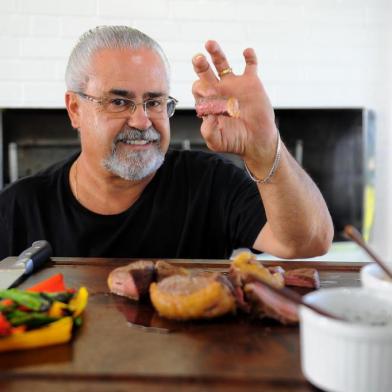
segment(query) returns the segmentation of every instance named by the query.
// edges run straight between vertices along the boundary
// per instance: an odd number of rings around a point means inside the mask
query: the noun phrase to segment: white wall
[[[377,204],[374,243],[379,252],[392,260],[392,210],[390,206],[392,162],[389,152],[392,142],[389,133],[392,122],[391,56],[392,46],[387,37],[392,31],[389,26],[392,14],[389,0],[152,0],[144,2],[139,0],[0,0],[0,107],[63,107],[63,95],[65,88],[63,77],[67,57],[78,36],[87,29],[99,24],[127,24],[139,28],[157,39],[166,51],[171,62],[173,71],[172,94],[180,100],[180,107],[191,107],[193,102],[190,90],[194,77],[190,57],[203,50],[203,42],[210,38],[219,40],[236,72],[241,72],[243,65],[241,52],[246,46],[254,46],[260,59],[260,73],[275,107],[365,107],[376,111],[378,136],[377,153]]]
[[[387,33],[387,47],[386,54],[387,70],[385,74],[385,87],[386,91],[384,103],[379,105],[378,116],[385,119],[382,123],[379,131],[377,168],[378,172],[377,183],[377,201],[379,208],[377,209],[375,230],[373,242],[376,248],[380,250],[381,254],[392,264],[392,183],[392,140],[391,136],[392,126],[392,26]],[[380,99],[384,99],[384,88],[380,92]],[[391,12],[387,13],[390,17]]]

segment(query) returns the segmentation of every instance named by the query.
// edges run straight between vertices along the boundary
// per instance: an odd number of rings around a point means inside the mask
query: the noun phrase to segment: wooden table
[[[298,327],[280,325],[272,321],[252,321],[243,316],[230,317],[206,322],[176,323],[165,321],[157,316],[148,303],[138,304],[108,293],[106,279],[111,269],[130,262],[124,259],[68,258],[54,258],[46,267],[19,287],[25,288],[56,273],[63,273],[68,287],[86,286],[90,294],[89,303],[84,315],[84,324],[77,333],[72,343],[29,351],[0,354],[0,391],[128,391],[132,390],[155,391],[187,390],[192,391],[238,391],[250,390],[271,391],[317,391],[304,378],[301,371]],[[281,265],[285,268],[315,267],[320,271],[321,287],[354,286],[360,285],[358,272],[363,263],[296,262],[262,262],[266,265]],[[169,260],[186,267],[214,270],[227,270],[228,261],[210,260]]]

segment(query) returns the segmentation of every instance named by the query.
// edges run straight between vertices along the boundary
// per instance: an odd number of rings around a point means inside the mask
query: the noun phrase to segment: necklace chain
[[[78,164],[78,160],[76,160],[75,163],[75,172],[74,176],[75,190],[75,196],[77,200],[78,201],[79,201],[78,192],[78,183],[77,172]]]

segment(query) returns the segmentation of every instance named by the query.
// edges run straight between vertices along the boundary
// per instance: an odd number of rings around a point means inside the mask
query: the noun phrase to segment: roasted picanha
[[[198,99],[195,106],[196,112],[198,117],[202,117],[210,115],[222,115],[234,118],[238,118],[240,114],[239,103],[237,99],[233,97],[225,98],[227,97],[204,97]]]
[[[152,283],[150,287],[150,298],[155,308],[161,316],[171,319],[180,320],[203,319],[216,317],[229,313],[234,313],[236,308],[236,304],[232,287],[230,282],[222,275],[218,273],[197,273],[186,275],[173,275],[166,278],[157,283]]]
[[[190,270],[169,263],[163,260],[159,260],[155,262],[142,260],[133,262],[128,265],[114,269],[110,274],[108,280],[109,289],[112,293],[137,300],[149,294],[152,304],[160,315],[167,318],[177,320],[206,319],[220,316],[238,311],[247,313],[253,317],[262,318],[266,317],[275,319],[285,324],[298,323],[297,307],[285,300],[264,287],[260,282],[264,282],[278,289],[288,286],[295,286],[311,288],[318,288],[320,283],[317,270],[309,268],[293,269],[286,272],[281,266],[269,267],[264,267],[251,252],[242,252],[232,261],[227,275],[222,273]]]
[[[125,266],[119,267],[111,271],[107,280],[110,291],[115,294],[127,297],[134,300],[139,300],[148,293],[150,285],[155,280],[155,267],[153,261],[144,260],[140,260],[131,263]]]

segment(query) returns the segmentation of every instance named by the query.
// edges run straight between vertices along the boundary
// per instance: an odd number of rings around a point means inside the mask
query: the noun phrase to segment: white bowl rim
[[[387,276],[386,275],[379,265],[375,263],[371,263],[361,268],[360,274],[361,280],[363,286],[388,290],[392,290],[392,282],[382,278]]]
[[[318,314],[305,306],[301,305],[299,314],[301,323],[304,322],[304,318],[310,318],[310,321],[319,323],[321,327],[337,329],[338,328],[349,333],[353,333],[354,332],[360,334],[364,333],[368,334],[371,333],[375,335],[382,334],[392,335],[392,323],[388,323],[384,325],[379,325],[363,324],[352,322],[347,322],[342,320],[338,320]],[[359,287],[335,287],[333,288],[323,288],[306,294],[303,298],[305,302],[310,302],[315,303],[309,299],[318,295],[342,293],[342,295],[361,295],[370,296],[377,301],[382,302],[386,304],[390,302],[392,307],[392,299],[387,298],[381,294],[367,288]]]

